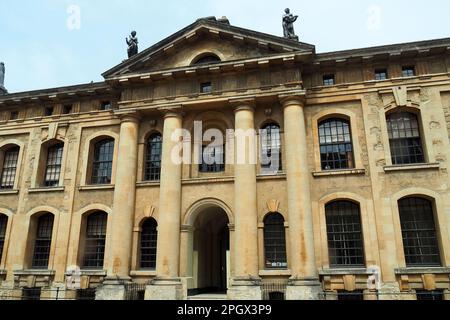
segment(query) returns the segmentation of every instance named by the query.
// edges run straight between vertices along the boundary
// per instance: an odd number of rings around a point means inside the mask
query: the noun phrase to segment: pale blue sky
[[[325,0],[308,1],[304,0],[250,0],[201,1],[197,0],[171,1],[127,0],[1,0],[2,10],[0,16],[0,61],[5,61],[7,70],[5,85],[10,92],[16,92],[84,83],[102,80],[101,73],[125,59],[126,55],[125,38],[132,29],[137,29],[141,51],[195,21],[198,17],[227,15],[233,25],[282,36],[281,17],[285,7],[290,7],[294,13],[300,15],[300,20],[294,25],[301,41],[316,45],[317,53],[404,42],[450,37],[450,2],[446,0],[409,1],[405,0],[343,0],[339,1]],[[80,29],[70,30],[67,25],[70,15],[67,11],[72,4],[80,9]]]

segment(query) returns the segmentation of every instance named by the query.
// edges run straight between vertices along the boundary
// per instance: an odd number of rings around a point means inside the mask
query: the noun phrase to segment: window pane
[[[15,147],[8,150],[4,153],[4,157],[3,168],[1,177],[0,182],[0,189],[13,189],[14,185],[17,168],[18,157],[19,153],[19,147]]]
[[[62,159],[64,144],[58,144],[48,149],[47,162],[46,166],[45,179],[45,186],[49,187],[58,186],[59,184],[61,169]]]
[[[92,169],[92,175],[91,184],[111,184],[112,167],[113,161],[114,143],[114,139],[106,139],[108,140],[103,140],[95,144],[94,151],[94,159]]]
[[[141,269],[152,269],[152,270],[156,268],[157,241],[157,222],[153,219],[149,219],[145,221],[142,227],[141,235],[140,248],[140,265]]]
[[[84,257],[83,266],[84,268],[101,269],[103,266],[104,254],[106,238],[107,216],[105,213],[99,212],[90,215],[87,219]]]
[[[350,132],[350,126],[348,122],[342,119],[327,119],[319,124],[319,135],[321,158],[321,162],[322,170],[332,170],[353,168],[353,149]]]
[[[0,261],[1,263],[4,245],[6,237],[6,230],[7,226],[8,218],[6,215],[0,214]]]
[[[276,173],[282,170],[281,144],[281,139],[280,128],[277,124],[272,123],[265,126],[261,129],[261,135],[260,133],[261,141],[261,168],[266,169],[275,170],[271,173]]]
[[[364,266],[364,250],[359,206],[350,201],[336,201],[326,205],[326,216],[328,243],[329,251],[330,266],[334,267],[345,266]]]
[[[47,269],[48,267],[52,237],[53,224],[54,218],[52,214],[46,214],[38,218],[37,225],[35,244],[33,257],[32,262],[32,269]]]
[[[202,162],[199,166],[199,172],[206,173],[210,173],[225,172],[225,146],[202,146]]]
[[[159,181],[160,179],[161,166],[162,144],[162,138],[160,134],[155,134],[150,137],[147,141],[146,156],[145,171],[145,175],[144,177],[146,181]]]
[[[287,268],[286,245],[284,219],[281,214],[276,213],[268,215],[264,221],[264,237],[265,259],[265,264],[266,268]]]
[[[388,133],[390,141],[390,145],[392,161],[394,165],[422,163],[425,161],[420,134],[418,119],[415,114],[407,112],[397,112],[387,116],[387,123]]]
[[[441,261],[435,226],[433,209],[431,202],[425,199],[411,197],[399,201],[399,209],[402,231],[405,258],[407,266],[441,266]]]

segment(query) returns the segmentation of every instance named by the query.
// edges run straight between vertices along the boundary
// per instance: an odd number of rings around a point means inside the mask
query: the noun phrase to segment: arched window
[[[319,138],[321,158],[321,164],[322,170],[330,170],[349,169],[354,168],[354,159],[350,125],[349,121],[338,118],[330,118],[332,119],[327,119],[319,123]]]
[[[282,170],[281,143],[280,126],[275,123],[269,123],[261,128],[261,166],[265,172],[266,170],[278,172]]]
[[[150,218],[145,221],[142,226],[142,229],[140,237],[140,269],[149,269],[154,270],[156,267],[157,242],[157,223],[154,219]]]
[[[49,213],[40,216],[37,220],[37,225],[34,246],[34,251],[32,261],[32,269],[47,269],[50,255],[50,251],[52,239],[54,216]]]
[[[54,187],[59,185],[61,170],[62,160],[64,145],[63,143],[59,143],[49,148],[48,148],[46,164],[44,183],[45,187]]]
[[[3,156],[2,173],[0,179],[0,189],[13,189],[16,175],[18,159],[19,155],[20,147],[11,147],[4,152]]]
[[[91,214],[87,217],[85,238],[83,268],[99,269],[103,268],[104,256],[106,239],[107,221],[107,214],[103,212],[99,212]]]
[[[405,258],[407,266],[441,266],[441,261],[437,237],[432,202],[426,199],[415,197],[410,197],[399,200],[398,204],[402,231]]]
[[[161,134],[157,133],[152,135],[147,139],[146,146],[145,172],[144,179],[147,181],[160,181],[161,167],[162,145],[162,138]]]
[[[112,168],[113,163],[114,143],[114,139],[105,139],[96,143],[94,147],[94,154],[92,166],[92,173],[91,184],[111,184]]]
[[[225,145],[212,145],[206,144],[202,146],[202,151],[201,155],[202,159],[201,163],[199,165],[199,172],[206,173],[216,173],[225,171]]]
[[[325,205],[329,255],[330,267],[360,266],[364,266],[365,264],[361,221],[359,205],[349,201],[335,201]]]
[[[6,215],[2,214],[0,214],[0,261],[1,263],[4,246],[5,241],[6,237],[6,232],[8,220],[8,218]]]
[[[396,165],[407,164],[421,163],[425,162],[424,153],[421,138],[418,118],[416,114],[409,112],[402,112],[389,113],[386,118],[387,122],[387,126],[390,144],[391,155],[392,159],[392,164]]]
[[[217,63],[221,62],[220,58],[216,55],[211,53],[209,54],[203,55],[195,60],[194,61],[192,64],[192,65],[211,64]]]
[[[282,215],[278,213],[273,213],[266,216],[264,220],[264,237],[265,259],[265,266],[270,269],[276,268],[278,269],[283,268],[287,268],[286,243],[285,232],[284,219]]]

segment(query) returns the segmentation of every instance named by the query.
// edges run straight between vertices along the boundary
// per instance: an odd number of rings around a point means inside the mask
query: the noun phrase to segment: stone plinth
[[[228,291],[227,295],[229,300],[262,300],[261,279],[257,278],[251,279],[236,279],[236,278],[232,280],[231,285]]]
[[[286,300],[319,300],[321,296],[319,296],[322,291],[321,285],[318,279],[291,279],[288,284],[286,291]]]
[[[152,281],[147,285],[145,295],[145,300],[183,300],[187,299],[187,295],[182,280],[178,278],[179,279],[156,279]]]

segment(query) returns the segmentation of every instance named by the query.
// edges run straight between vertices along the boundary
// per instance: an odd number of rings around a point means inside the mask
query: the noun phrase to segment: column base
[[[146,287],[145,296],[145,300],[187,300],[187,291],[185,287],[181,278],[167,279],[158,279],[158,278],[151,281]]]
[[[261,279],[259,278],[234,278],[231,282],[230,288],[228,290],[227,294],[228,300],[262,300]]]
[[[113,277],[115,278],[105,278],[104,282],[96,291],[96,300],[112,300],[116,301],[121,300],[125,300],[126,293],[125,284],[131,282],[131,278],[122,278],[122,279]]]
[[[416,296],[414,291],[412,292],[401,292],[399,284],[396,282],[391,282],[387,283],[383,283],[380,285],[379,294],[379,300],[416,300]]]
[[[286,300],[319,300],[322,292],[321,284],[318,279],[314,278],[307,278],[303,279],[290,279],[287,286],[286,291]]]

